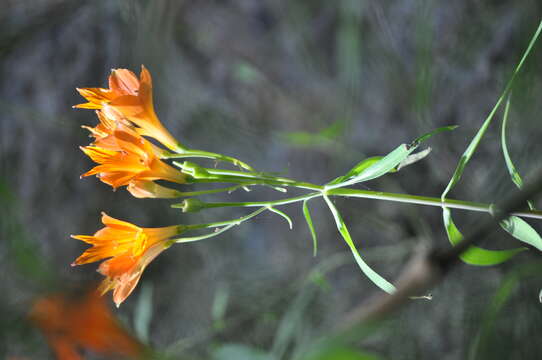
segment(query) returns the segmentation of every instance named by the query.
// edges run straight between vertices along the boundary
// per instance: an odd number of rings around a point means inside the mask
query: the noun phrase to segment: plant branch
[[[362,330],[374,325],[405,305],[412,296],[417,296],[426,292],[441,281],[452,268],[460,262],[459,255],[473,245],[481,242],[490,235],[499,222],[524,207],[525,202],[539,194],[542,189],[542,170],[536,178],[537,180],[527,185],[520,191],[509,197],[496,206],[492,217],[487,218],[466,234],[462,241],[452,248],[417,251],[397,281],[397,291],[390,295],[380,295],[367,302],[362,303],[346,316],[333,338],[341,338],[353,336]]]

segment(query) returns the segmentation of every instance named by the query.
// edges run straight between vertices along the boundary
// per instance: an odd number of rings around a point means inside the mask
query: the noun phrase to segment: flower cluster
[[[110,89],[96,88],[77,89],[89,102],[74,106],[80,108],[96,109],[99,122],[95,128],[84,126],[95,140],[91,145],[81,148],[83,152],[99,165],[81,176],[97,175],[100,180],[114,188],[126,186],[131,193],[138,197],[174,197],[176,192],[153,183],[154,180],[164,180],[182,184],[187,180],[185,175],[164,162],[160,159],[166,152],[143,137],[147,136],[153,138],[170,148],[177,148],[178,144],[157,118],[152,105],[152,83],[150,73],[143,66],[140,80],[131,72],[125,69],[114,70],[109,78]]]
[[[189,176],[171,166],[161,159],[168,151],[150,142],[146,137],[154,139],[171,150],[178,151],[183,149],[182,145],[173,138],[156,116],[153,106],[151,74],[143,66],[139,78],[131,71],[124,69],[114,69],[109,77],[109,88],[86,88],[76,89],[89,102],[75,106],[76,108],[95,109],[99,122],[95,127],[84,126],[95,140],[88,146],[80,148],[97,165],[81,176],[95,175],[103,182],[115,188],[125,186],[134,197],[169,198],[179,197],[180,192],[158,184],[154,181],[160,180],[180,184],[186,183]],[[172,226],[160,228],[142,228],[127,222],[115,219],[103,213],[102,220],[105,227],[92,236],[76,235],[71,237],[93,245],[71,264],[78,265],[104,260],[98,270],[105,278],[100,287],[102,294],[113,289],[113,299],[118,307],[133,290],[146,266],[172,243],[167,240],[183,232],[183,226]]]

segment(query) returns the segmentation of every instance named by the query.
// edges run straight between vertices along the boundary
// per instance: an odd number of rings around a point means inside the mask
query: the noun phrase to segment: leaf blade
[[[510,216],[510,217],[500,222],[501,227],[511,235],[515,238],[523,242],[532,246],[541,251],[542,251],[542,239],[535,229],[530,226],[527,222],[520,218],[516,216]]]
[[[323,196],[334,218],[339,232],[349,247],[358,265],[364,274],[377,286],[384,291],[391,294],[396,290],[394,285],[393,285],[377,273],[363,260],[356,247],[340,214],[327,195],[324,194]]]
[[[467,264],[478,266],[488,266],[500,264],[505,262],[520,252],[526,250],[525,248],[518,248],[506,250],[489,250],[475,246],[471,246],[464,252],[460,255],[460,259]],[[449,208],[443,208],[443,218],[447,235],[450,243],[454,246],[463,240],[463,236],[453,221],[451,215]]]
[[[308,206],[308,199],[307,199],[303,201],[303,212],[305,219],[310,231],[313,242],[313,256],[316,257],[318,248],[317,238],[315,230],[310,212]]]
[[[501,131],[501,145],[506,165],[512,181],[520,190],[523,186],[523,180],[521,176],[513,163],[508,150],[506,139],[506,132],[509,112],[510,102],[510,97],[508,97],[505,107],[502,124]],[[527,201],[528,205],[531,210],[534,210],[534,206],[531,201]]]

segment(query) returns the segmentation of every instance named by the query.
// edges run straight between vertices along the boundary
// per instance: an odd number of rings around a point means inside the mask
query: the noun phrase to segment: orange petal
[[[124,95],[136,95],[139,87],[139,81],[136,75],[132,71],[125,69],[114,69],[111,74],[109,78],[109,86],[112,91]]]

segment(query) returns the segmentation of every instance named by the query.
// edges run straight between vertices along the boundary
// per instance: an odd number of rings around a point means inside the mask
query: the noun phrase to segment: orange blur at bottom
[[[110,311],[103,299],[97,291],[90,291],[82,296],[72,296],[62,293],[53,294],[39,299],[35,302],[30,312],[29,316],[32,321],[44,334],[59,360],[79,360],[85,359],[80,354],[80,350],[88,350],[101,355],[130,358],[143,358],[146,351],[145,346],[121,327]]]

